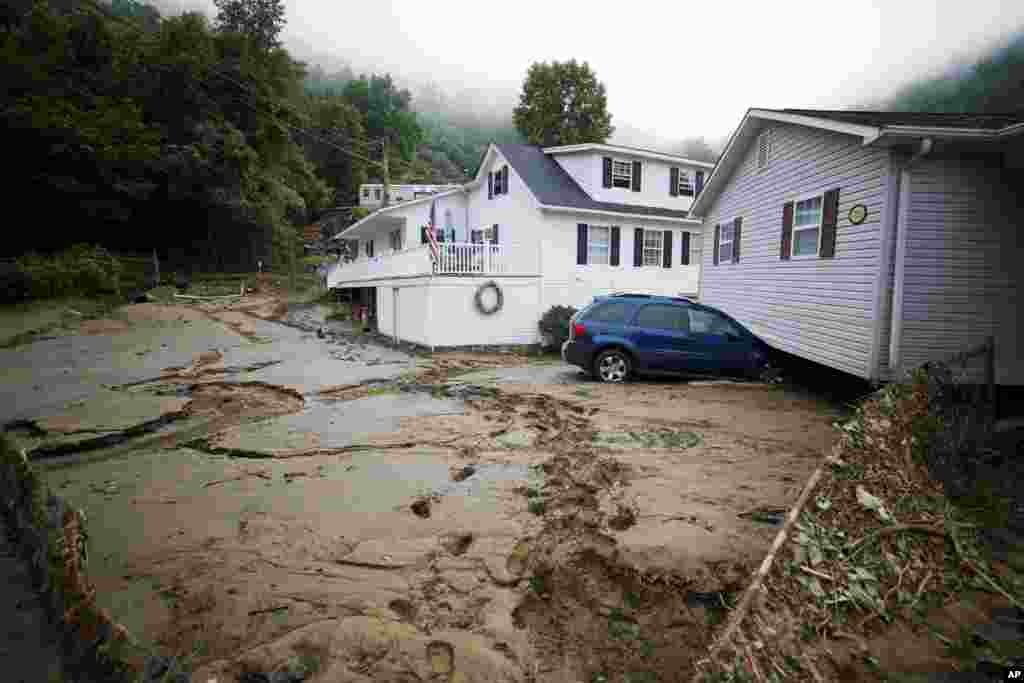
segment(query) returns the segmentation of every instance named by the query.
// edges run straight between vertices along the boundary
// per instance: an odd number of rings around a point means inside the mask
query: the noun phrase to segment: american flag
[[[429,244],[432,255],[434,261],[437,262],[439,258],[439,246],[436,235],[436,202],[432,201],[430,206],[429,223],[426,229]]]

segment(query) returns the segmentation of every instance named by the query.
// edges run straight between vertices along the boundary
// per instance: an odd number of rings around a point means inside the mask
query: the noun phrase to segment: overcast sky
[[[913,77],[934,72],[954,59],[974,56],[1024,26],[1024,3],[1020,0],[876,0],[759,2],[726,0],[672,3],[647,0],[580,2],[558,0],[474,1],[377,0],[357,3],[334,0],[287,0],[286,45],[350,59],[358,70],[391,71],[417,80],[430,78],[450,87],[470,86],[517,93],[531,61],[575,59],[589,62],[606,86],[613,122],[647,130],[669,140],[701,135],[713,140],[728,135],[749,106],[831,108],[851,105],[884,94]],[[159,5],[203,3],[208,0],[165,0]]]

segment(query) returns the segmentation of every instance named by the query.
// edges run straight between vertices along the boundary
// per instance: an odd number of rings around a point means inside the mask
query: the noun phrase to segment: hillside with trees
[[[879,107],[890,110],[957,113],[974,112],[1001,113],[1024,112],[1024,31],[1016,33],[1011,39],[988,54],[971,63],[952,65],[938,76],[917,81],[903,87],[881,102],[865,108]]]

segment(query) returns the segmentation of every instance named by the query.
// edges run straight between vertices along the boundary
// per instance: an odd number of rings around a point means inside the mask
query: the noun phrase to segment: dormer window
[[[632,185],[632,162],[615,159],[612,163],[612,187],[630,189]]]
[[[684,169],[673,167],[670,170],[670,196],[686,196],[690,197],[694,196],[695,192],[691,179],[690,172]]]
[[[635,192],[641,192],[641,185],[642,163],[638,161],[633,161],[603,157],[603,188],[618,188],[631,190]]]

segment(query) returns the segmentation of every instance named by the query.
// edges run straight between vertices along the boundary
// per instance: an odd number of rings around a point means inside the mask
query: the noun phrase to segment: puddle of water
[[[264,452],[277,449],[310,448],[340,448],[368,442],[370,436],[395,432],[403,418],[442,419],[446,415],[462,414],[464,409],[461,401],[437,398],[421,393],[396,393],[378,395],[345,402],[312,402],[301,412],[243,425],[231,430],[217,444],[242,450]]]

